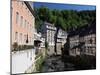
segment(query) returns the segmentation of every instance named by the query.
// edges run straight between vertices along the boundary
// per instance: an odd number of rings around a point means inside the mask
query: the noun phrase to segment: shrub
[[[12,46],[12,51],[16,51],[21,50],[31,49],[35,47],[32,45],[18,45],[17,41],[16,43],[15,41],[14,44]]]
[[[14,42],[12,47],[12,51],[17,51],[18,49],[18,43],[16,42]]]
[[[36,64],[35,63],[36,68],[36,71],[39,72],[41,71],[42,67],[42,65],[44,61],[42,53],[38,54],[40,55],[36,55],[38,56],[34,59],[39,59],[35,62]],[[40,59],[37,58],[41,57],[40,58]]]

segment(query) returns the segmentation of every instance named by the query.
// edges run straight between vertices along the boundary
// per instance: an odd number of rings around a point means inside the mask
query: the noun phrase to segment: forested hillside
[[[38,31],[40,31],[42,23],[45,21],[53,24],[58,28],[62,28],[63,30],[68,31],[68,30],[83,26],[83,25],[87,25],[91,23],[91,22],[95,20],[96,16],[96,10],[92,10],[90,11],[88,10],[86,11],[87,10],[83,11],[67,10],[55,10],[57,9],[53,10],[52,10],[44,6],[41,6],[41,8],[35,8],[35,16],[36,14],[35,18],[36,22],[36,26],[35,26]]]

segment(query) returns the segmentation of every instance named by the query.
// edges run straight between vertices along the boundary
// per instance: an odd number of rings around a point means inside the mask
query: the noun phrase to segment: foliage
[[[46,21],[51,23],[55,25],[57,27],[59,27],[67,31],[71,29],[73,29],[84,25],[89,24],[94,20],[96,19],[96,10],[90,10],[92,11],[86,10],[88,11],[82,11],[68,10],[55,10],[57,9],[52,10],[44,6],[39,7],[41,8],[35,8],[36,20],[36,28],[39,29],[41,28],[42,24],[42,22]]]
[[[12,51],[17,51],[18,49],[18,43],[16,42],[14,42],[12,46]]]
[[[16,42],[14,43],[13,43],[12,47],[12,51],[18,51],[22,50],[33,49],[35,47],[32,45],[18,45],[18,43]]]
[[[42,53],[40,53],[36,58],[36,63],[35,61],[36,65],[35,63],[36,68],[36,72],[40,72],[42,67],[42,65],[44,61]]]

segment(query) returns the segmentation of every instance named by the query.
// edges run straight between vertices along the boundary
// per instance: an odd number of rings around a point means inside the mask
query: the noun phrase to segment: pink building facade
[[[12,4],[11,8],[12,12],[11,17],[12,15],[12,44],[16,42],[19,44],[17,45],[33,45],[34,43],[34,34],[33,36],[34,33],[35,19],[33,11],[33,7],[31,6],[34,6],[29,4],[31,3],[27,2],[21,1],[12,0]]]

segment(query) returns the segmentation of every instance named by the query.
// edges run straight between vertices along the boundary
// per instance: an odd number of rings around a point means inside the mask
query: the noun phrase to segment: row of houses
[[[41,33],[43,37],[44,37],[46,42],[47,42],[49,51],[48,50],[48,54],[53,54],[54,52],[54,44],[55,44],[54,40],[54,36],[56,31],[56,27],[52,24],[50,23],[44,22],[41,28]]]
[[[51,55],[55,53],[54,51],[55,41],[55,35],[57,28],[54,26],[55,25],[47,22],[44,22],[41,28],[41,33],[43,38],[44,37],[46,42],[47,42],[49,47],[48,50],[49,48],[48,54]],[[61,54],[61,50],[62,44],[63,46],[66,41],[67,36],[67,32],[61,29],[59,29],[57,37],[57,54]]]
[[[90,55],[95,56],[96,54],[96,22],[95,21],[93,22],[89,25],[84,26],[80,28],[74,30],[68,33],[70,34],[68,36],[69,38],[70,51],[69,49],[70,52],[68,53],[71,53],[69,54],[73,56],[80,55]]]

